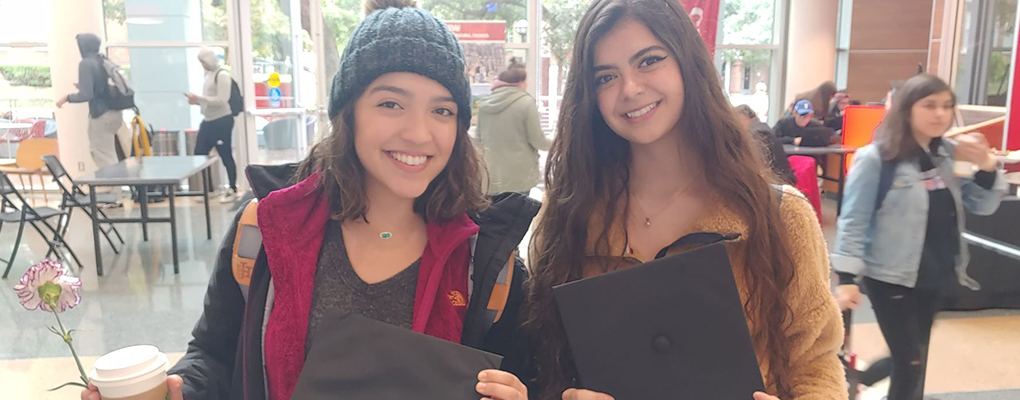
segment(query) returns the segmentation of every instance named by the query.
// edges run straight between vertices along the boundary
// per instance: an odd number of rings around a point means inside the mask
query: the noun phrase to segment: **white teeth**
[[[418,166],[424,164],[428,160],[428,156],[414,156],[396,152],[387,152],[391,157],[400,162],[410,166]]]
[[[632,112],[626,113],[627,117],[634,119],[642,116],[646,114],[657,107],[658,103],[653,103],[639,110]]]

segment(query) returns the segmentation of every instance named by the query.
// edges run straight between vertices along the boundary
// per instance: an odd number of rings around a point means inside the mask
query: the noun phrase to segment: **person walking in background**
[[[930,336],[935,315],[940,309],[942,294],[955,282],[977,291],[979,284],[967,275],[968,251],[961,234],[965,211],[987,216],[995,212],[1007,187],[985,137],[975,132],[942,139],[953,119],[956,102],[949,86],[939,78],[929,75],[916,75],[894,92],[890,110],[876,132],[875,142],[858,150],[845,188],[844,209],[838,220],[837,237],[831,261],[840,278],[837,299],[842,309],[855,309],[863,298],[856,278],[863,277],[877,320],[891,352],[893,366],[888,400],[922,400]],[[956,176],[953,161],[971,163],[980,169],[974,176]]]
[[[194,154],[199,155],[208,155],[214,147],[228,173],[229,189],[220,200],[221,203],[233,203],[237,197],[237,175],[235,162],[232,155],[232,132],[234,124],[234,117],[228,102],[230,98],[232,79],[230,74],[221,67],[218,56],[209,48],[202,48],[198,54],[198,58],[205,71],[205,77],[202,94],[184,93],[191,105],[199,105],[204,118],[199,127]]]
[[[747,105],[740,105],[735,108],[737,114],[754,137],[760,141],[762,145],[769,163],[776,176],[783,180],[784,184],[796,185],[796,176],[791,168],[785,151],[783,145],[768,126],[768,125],[760,121],[756,113]]]
[[[78,47],[82,57],[78,70],[78,92],[64,96],[56,101],[56,105],[59,109],[66,103],[88,103],[89,111],[89,119],[87,123],[87,128],[90,154],[97,168],[101,168],[118,163],[116,148],[117,132],[122,129],[126,129],[123,117],[123,111],[119,109],[114,109],[108,104],[107,99],[109,88],[107,84],[108,74],[104,67],[104,57],[99,53],[101,41],[98,36],[88,33],[84,33],[76,36]]]
[[[517,192],[527,194],[540,180],[538,160],[538,151],[548,150],[553,142],[543,134],[540,118],[535,100],[525,89],[527,85],[527,73],[524,65],[512,60],[507,69],[498,75],[498,79],[493,85],[494,91],[481,99],[478,111],[478,138],[483,149],[485,161],[488,165],[490,178],[488,193]]]

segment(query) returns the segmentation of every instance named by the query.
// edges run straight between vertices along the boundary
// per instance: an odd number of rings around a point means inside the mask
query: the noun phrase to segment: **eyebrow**
[[[381,92],[391,92],[395,94],[407,97],[410,97],[410,93],[406,90],[398,87],[384,85],[380,85],[373,88],[368,92],[371,94]]]
[[[372,94],[380,92],[390,92],[401,96],[408,97],[413,97],[413,95],[407,90],[398,87],[385,85],[381,85],[371,89],[368,94]],[[456,100],[451,96],[439,96],[432,99],[433,102],[452,102],[456,103]]]
[[[633,63],[637,61],[648,53],[656,50],[667,51],[664,47],[657,45],[653,45],[639,51],[637,53],[630,57],[629,62]],[[598,72],[614,68],[613,66],[607,65],[599,65],[594,67],[595,72]]]

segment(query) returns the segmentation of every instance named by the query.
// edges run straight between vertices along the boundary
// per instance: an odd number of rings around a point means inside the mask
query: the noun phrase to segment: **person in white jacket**
[[[230,97],[232,80],[230,74],[220,67],[219,58],[211,49],[204,48],[199,51],[198,58],[205,70],[205,78],[202,94],[186,93],[189,103],[193,105],[199,105],[204,118],[200,125],[194,155],[208,155],[214,147],[228,173],[229,189],[220,200],[221,203],[233,203],[237,197],[237,189],[236,182],[237,178],[236,167],[232,154],[232,131],[234,124],[234,119],[228,102]]]

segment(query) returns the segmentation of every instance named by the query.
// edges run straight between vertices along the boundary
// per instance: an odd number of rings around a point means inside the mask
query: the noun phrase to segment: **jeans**
[[[227,171],[230,188],[235,191],[237,190],[236,182],[237,178],[236,165],[232,155],[232,131],[234,124],[234,118],[231,114],[214,120],[201,122],[196,140],[196,146],[194,154],[199,155],[208,155],[214,146]]]
[[[882,282],[866,277],[864,282],[882,333],[890,349],[893,365],[888,400],[922,400],[923,396],[929,345],[934,318],[940,307],[940,297],[938,289],[914,289]]]

